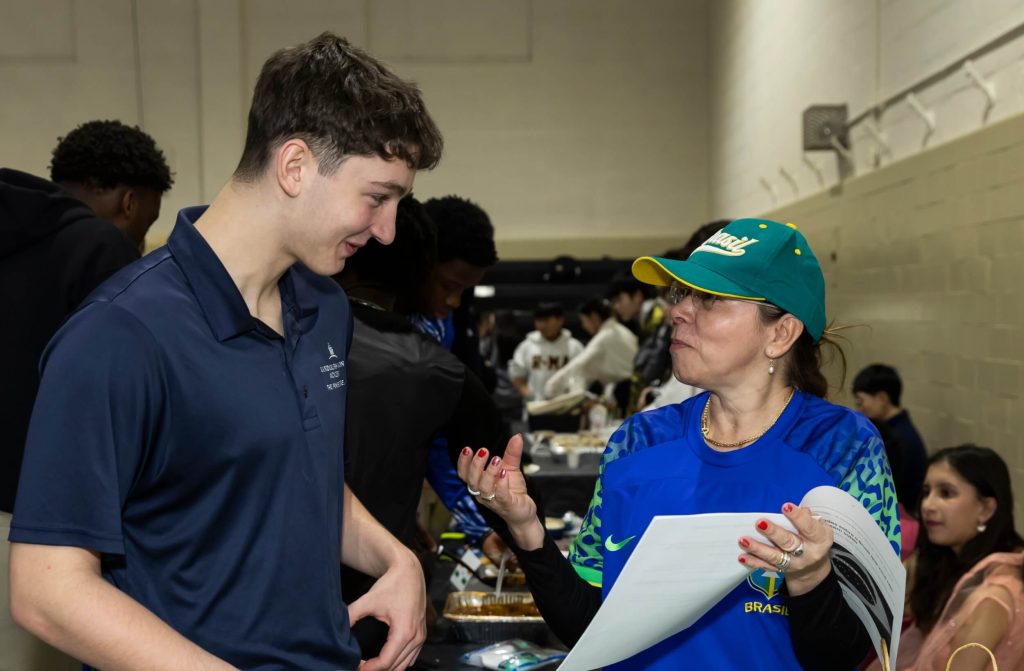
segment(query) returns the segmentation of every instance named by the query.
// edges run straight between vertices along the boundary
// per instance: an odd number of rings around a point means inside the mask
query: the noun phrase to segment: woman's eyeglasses
[[[703,291],[698,290],[678,282],[673,282],[669,287],[665,297],[666,302],[670,305],[676,305],[682,302],[692,296],[695,305],[704,309],[711,309],[720,297]]]
[[[771,305],[765,301],[759,301],[750,299],[725,297],[698,290],[675,280],[669,287],[665,297],[666,302],[671,305],[677,305],[687,298],[692,297],[695,306],[703,310],[710,310],[718,301],[730,301],[752,303],[758,305]]]

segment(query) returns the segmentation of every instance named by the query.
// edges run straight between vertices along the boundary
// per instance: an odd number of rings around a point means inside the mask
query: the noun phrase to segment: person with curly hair
[[[454,195],[432,198],[423,203],[425,213],[435,226],[437,237],[437,259],[432,270],[415,295],[411,318],[416,330],[435,339],[446,349],[452,352],[476,375],[483,376],[483,364],[479,355],[479,341],[475,319],[470,314],[467,298],[472,299],[472,290],[482,279],[486,270],[498,261],[494,237],[494,228],[486,211],[471,200]],[[427,480],[454,519],[456,529],[465,533],[468,542],[481,548],[489,556],[498,558],[505,547],[483,518],[473,498],[468,496],[448,456],[448,441],[446,436],[439,434],[429,454]]]
[[[295,669],[329,671],[377,668],[399,671],[412,665],[425,638],[425,585],[417,557],[374,520],[343,482],[348,350],[353,326],[349,302],[332,277],[372,238],[386,245],[394,238],[397,203],[411,191],[416,172],[438,164],[444,144],[417,88],[335,34],[325,33],[304,44],[280,50],[266,61],[255,84],[243,153],[236,170],[209,206],[182,209],[166,245],[106,281],[62,327],[43,354],[41,384],[30,427],[11,532],[11,606],[16,622],[95,669]],[[367,616],[390,624],[389,638],[377,658],[364,663],[350,625]],[[365,596],[347,605],[339,588],[341,563],[379,579]]]
[[[409,195],[398,206],[395,242],[387,246],[372,241],[348,263],[338,279],[352,303],[354,329],[348,369],[349,391],[346,430],[346,483],[378,521],[413,550],[427,546],[419,541],[416,517],[432,443],[439,432],[448,439],[447,465],[451,470],[462,444],[498,444],[507,439],[497,406],[477,376],[433,338],[417,331],[408,319],[409,300],[429,276],[436,261],[436,231],[422,204]],[[388,629],[382,622],[363,619],[352,629],[365,655],[382,648]],[[342,590],[348,599],[360,597],[371,588],[375,580],[346,566],[342,571]]]
[[[56,670],[81,667],[28,635],[11,621],[7,607],[8,571],[7,531],[13,509],[31,411],[39,387],[38,361],[47,342],[81,301],[111,274],[138,259],[141,237],[157,217],[162,194],[170,188],[173,180],[163,154],[145,131],[114,121],[89,121],[66,134],[53,151],[51,181],[15,169],[0,169],[0,293],[10,328],[0,330],[0,369],[4,370],[0,393],[0,582],[0,668]]]
[[[98,216],[114,224],[142,251],[146,234],[159,215],[161,198],[171,187],[173,179],[163,153],[156,145],[153,138],[137,127],[132,127],[115,120],[96,120],[81,125],[62,138],[54,150],[50,167],[51,180],[91,207]]]

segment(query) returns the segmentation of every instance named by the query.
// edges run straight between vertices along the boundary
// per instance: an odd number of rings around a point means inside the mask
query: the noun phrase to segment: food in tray
[[[581,431],[577,433],[562,433],[554,434],[550,439],[551,445],[559,445],[567,449],[582,448],[604,448],[606,441],[605,437],[600,433],[592,431]]]
[[[499,601],[487,598],[466,600],[453,604],[449,604],[451,608],[446,608],[444,613],[446,617],[475,617],[482,616],[503,617],[541,617],[532,598],[525,598]]]
[[[538,617],[541,615],[532,601],[530,602],[508,603],[485,603],[477,605],[466,605],[454,614],[463,615],[494,616],[503,617]]]

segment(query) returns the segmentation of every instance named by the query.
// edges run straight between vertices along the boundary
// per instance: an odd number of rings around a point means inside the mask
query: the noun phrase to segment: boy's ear
[[[274,172],[277,183],[284,193],[290,197],[297,197],[305,186],[304,182],[308,177],[311,165],[315,170],[315,161],[308,145],[300,138],[291,138],[282,144],[274,154]]]

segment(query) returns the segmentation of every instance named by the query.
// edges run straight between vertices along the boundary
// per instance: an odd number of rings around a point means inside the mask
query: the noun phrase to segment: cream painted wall
[[[849,104],[851,119],[867,114],[851,131],[856,174],[863,174],[1024,111],[1024,3],[1016,0],[721,0],[710,3],[711,211],[715,217],[756,212],[806,197],[838,183],[837,159],[834,152],[811,152],[806,156],[821,172],[820,180],[800,149],[802,110],[814,104]],[[914,94],[934,114],[937,129],[928,137],[925,125],[902,96],[884,110],[879,104],[1001,37],[999,44],[974,58],[976,69],[996,87],[996,105],[987,113],[985,96],[959,68],[927,83]],[[880,131],[888,146],[881,148],[867,128],[868,123]]]
[[[0,0],[0,153],[4,164],[44,175],[57,137],[84,120],[103,117],[142,125],[166,152],[177,180],[150,239],[165,237],[179,207],[211,199],[232,171],[240,153],[250,92],[263,60],[275,50],[329,29],[346,36],[422,86],[429,106],[446,137],[446,154],[439,169],[419,176],[416,191],[420,197],[458,193],[478,201],[493,215],[502,248],[523,256],[550,257],[563,251],[564,240],[587,238],[593,248],[613,255],[623,237],[649,238],[653,244],[683,239],[708,214],[705,1],[650,0],[641,11],[625,0],[373,0],[203,0],[164,2],[157,0]]]
[[[904,401],[930,450],[970,441],[994,448],[1008,461],[1015,486],[1017,521],[1024,520],[1024,351],[1024,295],[1021,271],[1024,266],[1024,114],[843,183],[842,187],[767,212],[768,216],[799,224],[825,268],[829,318],[841,324],[858,326],[847,331],[850,376],[869,363],[884,362],[897,366],[904,381]],[[851,403],[848,377],[836,400]],[[829,378],[839,383],[835,368]]]

